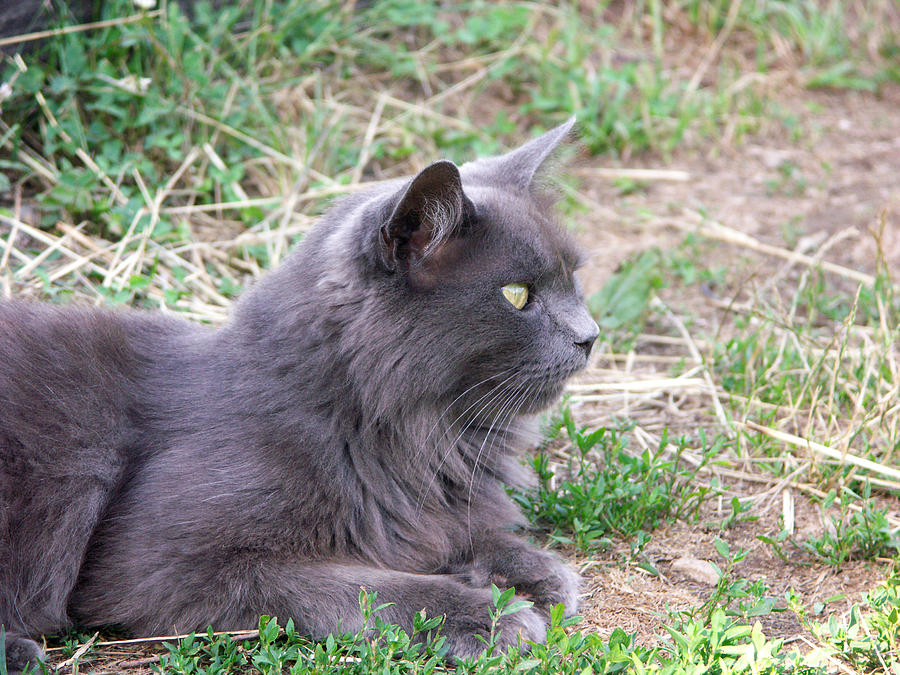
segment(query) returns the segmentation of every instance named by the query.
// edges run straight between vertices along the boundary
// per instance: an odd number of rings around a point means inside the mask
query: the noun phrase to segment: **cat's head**
[[[344,336],[346,348],[358,354],[353,372],[383,383],[400,400],[405,394],[488,419],[535,412],[549,405],[561,392],[566,379],[584,367],[599,329],[585,307],[574,273],[581,256],[567,232],[555,219],[553,203],[541,185],[541,168],[574,124],[573,119],[505,155],[477,160],[458,167],[448,160],[431,164],[411,179],[357,200],[333,218],[321,247],[348,252],[359,277],[344,268],[328,273],[341,308],[354,307]]]

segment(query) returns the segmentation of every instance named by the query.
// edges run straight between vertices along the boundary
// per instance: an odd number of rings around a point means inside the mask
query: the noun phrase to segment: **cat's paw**
[[[551,609],[561,602],[565,605],[565,616],[569,617],[575,614],[578,608],[578,598],[582,580],[578,573],[552,553],[534,550],[527,564],[508,565],[507,575],[494,574],[490,581],[500,587],[515,587],[517,594],[534,602],[536,608],[548,615]]]
[[[25,637],[15,636],[6,636],[6,666],[8,675],[17,675],[30,666],[35,672],[39,672],[44,658],[43,652],[36,642]]]
[[[545,577],[533,583],[531,591],[535,605],[544,611],[548,611],[557,604],[561,603],[565,605],[564,617],[572,617],[577,612],[579,604],[578,600],[582,579],[580,575],[572,568],[558,560],[554,560]]]
[[[441,633],[447,638],[449,649],[448,656],[461,660],[477,657],[488,645],[490,638],[490,619],[472,615],[447,616]],[[547,621],[542,613],[532,608],[527,608],[502,617],[498,621],[493,639],[497,649],[504,652],[508,646],[516,645],[520,641],[543,642],[546,637]],[[490,610],[484,606],[485,613]]]

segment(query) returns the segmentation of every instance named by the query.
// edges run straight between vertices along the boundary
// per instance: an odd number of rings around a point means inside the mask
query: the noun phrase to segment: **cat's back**
[[[148,407],[145,394],[147,374],[162,369],[177,370],[166,362],[168,352],[177,353],[177,345],[192,328],[189,324],[146,313],[56,306],[39,303],[14,301],[0,303],[0,456],[9,471],[12,464],[52,457],[59,463],[60,474],[72,473],[73,467],[65,465],[65,460],[81,452],[111,451],[129,440],[125,436],[136,434]]]
[[[131,403],[127,385],[136,378],[141,361],[129,341],[124,320],[112,312],[78,308],[67,308],[27,302],[5,302],[0,305],[0,432],[13,437],[25,448],[34,448],[62,443],[94,444],[94,439],[107,431],[108,423],[125,412]]]

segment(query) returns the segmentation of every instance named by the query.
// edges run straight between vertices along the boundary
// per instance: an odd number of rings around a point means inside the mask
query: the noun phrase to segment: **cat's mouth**
[[[587,359],[575,361],[571,360],[528,373],[525,388],[528,400],[522,410],[522,414],[533,414],[541,411],[554,404],[562,394],[569,379],[583,370],[586,366]]]

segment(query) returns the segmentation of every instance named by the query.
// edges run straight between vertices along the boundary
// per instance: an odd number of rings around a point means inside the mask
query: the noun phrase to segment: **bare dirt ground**
[[[641,158],[622,166],[687,172],[687,180],[648,180],[640,191],[623,197],[611,180],[595,175],[597,161],[583,161],[574,171],[583,178],[582,189],[596,205],[577,220],[583,240],[594,252],[584,277],[588,292],[598,289],[621,260],[654,246],[666,251],[685,239],[689,215],[702,209],[708,217],[773,248],[796,251],[870,274],[876,273],[876,245],[872,234],[882,221],[881,246],[888,270],[900,273],[900,89],[892,86],[878,95],[854,92],[787,92],[780,105],[793,119],[794,132],[775,124],[737,144],[716,145],[655,160]],[[798,531],[819,532],[822,527],[818,508],[795,490],[784,497],[784,485],[753,472],[727,483],[732,494],[753,499],[756,522],[739,524],[722,532],[717,527],[680,523],[654,531],[644,553],[661,573],[656,578],[633,565],[619,565],[627,546],[581,563],[586,580],[582,627],[608,635],[616,626],[637,634],[638,640],[651,645],[662,632],[666,606],[681,608],[700,605],[712,594],[715,576],[703,581],[703,560],[724,564],[711,543],[716,535],[750,552],[733,572],[750,580],[763,579],[782,608],[784,592],[793,587],[808,606],[839,596],[824,612],[841,616],[886,574],[886,562],[851,562],[838,571],[821,564],[810,565],[798,551],[790,564],[776,557],[756,535],[775,536],[781,528],[783,498],[795,504]],[[721,306],[750,286],[759,286],[791,266],[781,257],[715,240],[709,246],[709,264],[728,268],[728,282],[721,288],[688,296],[663,291],[661,295],[677,315],[682,310],[697,318],[694,326],[711,333],[722,328],[728,314]],[[684,429],[711,424],[709,399],[677,395],[666,400],[616,399],[587,404],[578,413],[587,424],[602,423],[612,415],[627,415],[645,429]],[[689,357],[684,346],[639,340],[630,359],[604,352],[596,354],[590,380],[614,383],[627,373],[664,376],[677,356]],[[761,620],[766,634],[803,644],[808,635],[791,612],[769,614]],[[722,502],[710,504],[700,523],[723,520]],[[835,283],[853,284],[839,275]],[[896,501],[889,513],[900,515]]]
[[[710,217],[770,245],[786,246],[807,236],[806,247],[822,243],[825,238],[852,229],[845,242],[827,251],[828,260],[873,273],[875,266],[874,240],[864,235],[875,226],[877,216],[885,209],[893,220],[885,231],[883,247],[888,263],[900,270],[900,226],[897,222],[900,195],[900,88],[888,87],[879,95],[851,91],[833,92],[796,91],[779,105],[794,118],[799,138],[794,139],[783,125],[773,124],[739,144],[710,144],[709,148],[677,153],[669,159],[640,160],[629,163],[629,167],[685,171],[689,175],[685,181],[650,180],[640,192],[623,197],[611,180],[598,179],[590,173],[597,163],[594,159],[581,163],[582,190],[604,209],[588,212],[580,220],[584,243],[598,251],[589,265],[589,286],[599,286],[604,276],[614,269],[619,259],[650,245],[667,248],[685,237],[683,232],[666,226],[665,217],[690,209],[705,208]],[[724,249],[716,253],[724,263],[735,252]],[[646,211],[658,216],[648,222]]]

